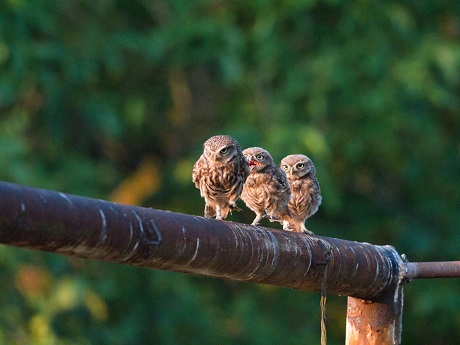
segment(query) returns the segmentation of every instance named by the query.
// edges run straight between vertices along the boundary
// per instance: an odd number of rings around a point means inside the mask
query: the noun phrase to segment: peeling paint
[[[22,200],[20,204],[21,212],[25,212],[26,208],[26,206],[24,202]]]
[[[181,248],[178,252],[176,256],[180,257],[184,254],[187,247],[187,241],[186,234],[186,230],[184,226],[182,226],[181,229],[183,237],[182,238],[183,243],[182,244]]]
[[[139,229],[141,233],[141,234],[143,238],[144,233],[144,230],[142,222],[139,216],[136,211],[133,211],[133,213],[135,216],[137,220],[139,225]]]
[[[72,201],[65,193],[59,192],[59,195],[64,199],[71,205],[69,206],[73,206],[73,202]]]
[[[192,257],[189,262],[189,264],[193,262],[196,258],[199,252],[200,243],[200,239],[198,237],[196,240],[196,246],[195,251]]]
[[[100,232],[100,239],[101,243],[104,243],[107,238],[107,222],[105,214],[99,207],[98,209],[102,219],[102,226]]]
[[[158,245],[160,244],[162,240],[162,236],[161,232],[156,223],[154,219],[152,219],[154,218],[150,219],[149,224],[151,225],[149,230],[154,230],[152,231],[154,232],[150,231],[145,235],[149,236],[146,239],[146,243],[149,245]]]

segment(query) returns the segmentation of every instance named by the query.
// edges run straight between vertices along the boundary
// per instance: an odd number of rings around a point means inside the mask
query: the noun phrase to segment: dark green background
[[[4,0],[0,2],[0,180],[179,212],[201,215],[204,203],[191,181],[191,169],[207,138],[216,134],[230,134],[244,146],[261,146],[269,150],[277,163],[288,153],[305,153],[314,160],[323,195],[323,205],[306,226],[317,234],[377,244],[390,244],[413,261],[459,260],[460,239],[460,3],[456,1],[301,0],[243,1]],[[319,344],[319,294],[74,259],[0,246],[0,344]],[[416,281],[405,287],[403,344],[460,344],[460,282],[453,279]],[[328,296],[328,344],[344,344],[346,297]],[[229,218],[234,221],[250,222],[254,216],[248,209]]]

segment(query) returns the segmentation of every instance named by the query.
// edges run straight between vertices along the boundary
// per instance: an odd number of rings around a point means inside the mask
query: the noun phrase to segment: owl
[[[209,138],[204,144],[204,151],[193,167],[192,180],[200,191],[201,196],[205,199],[205,205],[204,216],[208,218],[215,217],[219,220],[225,219],[232,210],[240,211],[236,204],[237,200],[240,196],[245,182],[250,173],[248,164],[242,153],[240,144],[233,138],[227,135],[219,135]]]
[[[270,221],[280,221],[283,225],[283,229],[288,230],[290,217],[288,207],[288,203],[290,199],[290,190],[286,175],[274,162],[269,152],[259,147],[252,147],[244,150],[243,153],[248,162],[250,170],[250,174],[243,188],[241,198],[245,203],[256,215],[252,225],[258,225],[262,218],[268,217]]]
[[[311,159],[304,155],[300,154],[289,155],[281,160],[281,169],[286,173],[290,186],[291,194],[291,198],[288,204],[291,215],[291,226],[297,232],[302,232],[313,236],[313,232],[306,229],[305,224],[306,219],[316,213],[322,201],[321,192],[319,184],[316,177],[316,170]]]

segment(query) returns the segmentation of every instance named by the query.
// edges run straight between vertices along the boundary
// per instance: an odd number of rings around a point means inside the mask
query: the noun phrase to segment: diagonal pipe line
[[[320,291],[326,262],[324,247],[331,248],[326,284],[328,294],[344,295],[364,299],[371,299],[399,281],[402,259],[392,246],[381,246],[318,236],[312,236],[256,226],[210,219],[171,212],[119,204],[57,192],[0,182],[0,243],[71,256],[166,270],[315,291]]]

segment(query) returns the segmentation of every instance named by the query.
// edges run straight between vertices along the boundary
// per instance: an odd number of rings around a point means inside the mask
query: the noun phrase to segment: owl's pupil
[[[304,166],[304,164],[298,164],[297,167],[298,169],[302,169]]]
[[[259,160],[263,160],[264,156],[263,155],[259,155],[255,157]]]
[[[220,152],[223,154],[225,154],[229,151],[228,150],[227,148],[223,148]]]

